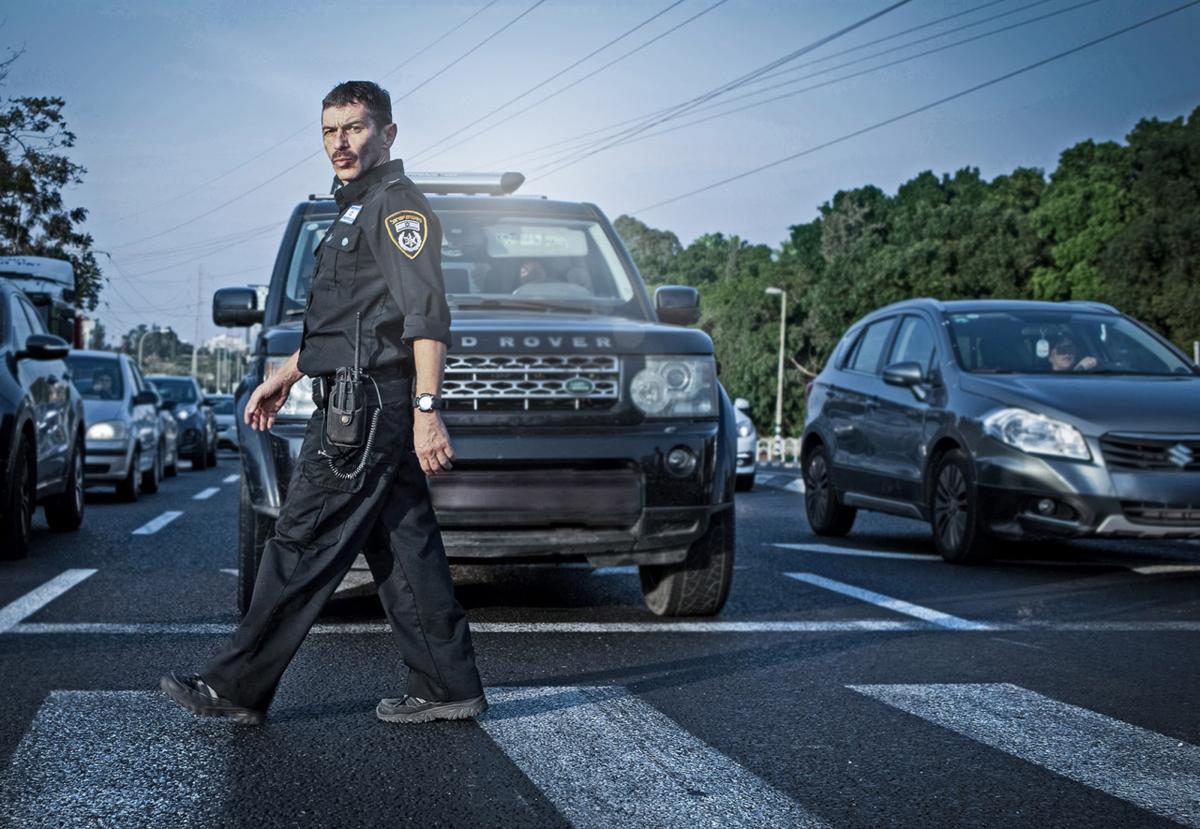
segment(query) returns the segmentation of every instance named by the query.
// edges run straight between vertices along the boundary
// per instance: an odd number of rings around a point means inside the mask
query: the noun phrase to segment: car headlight
[[[1044,455],[1082,460],[1091,460],[1091,453],[1081,432],[1070,424],[1022,409],[1008,408],[992,412],[983,419],[984,432],[1010,446],[1031,454]]]
[[[178,420],[187,420],[190,416],[190,412],[187,410],[181,410],[175,413]]]
[[[750,424],[744,424],[738,427],[738,436],[741,438],[748,438],[754,433],[754,427]]]
[[[122,440],[127,436],[127,428],[125,423],[121,421],[94,422],[88,429],[86,435],[86,439],[99,441]]]
[[[635,406],[648,416],[659,417],[714,416],[717,410],[717,392],[715,362],[711,356],[685,357],[652,356],[645,359],[645,367],[635,375],[630,385],[630,395]]]
[[[312,400],[312,382],[309,377],[305,376],[292,387],[287,401],[277,414],[277,418],[308,418],[315,412],[316,407]],[[280,369],[289,357],[271,357],[266,360],[264,371],[264,382]]]

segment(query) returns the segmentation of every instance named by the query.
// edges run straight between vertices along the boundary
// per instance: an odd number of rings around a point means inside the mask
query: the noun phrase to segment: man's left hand
[[[414,448],[423,471],[428,475],[435,475],[443,471],[452,469],[454,454],[448,433],[439,413],[414,411]]]

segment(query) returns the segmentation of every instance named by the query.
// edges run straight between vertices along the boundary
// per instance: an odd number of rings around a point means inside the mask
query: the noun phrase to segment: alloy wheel
[[[806,494],[809,499],[809,505],[812,518],[818,523],[825,523],[829,516],[831,493],[828,467],[823,453],[817,452],[813,456],[806,468],[805,480]]]
[[[966,480],[959,467],[952,463],[947,465],[941,470],[936,483],[934,505],[934,528],[944,549],[955,550],[959,548],[966,534],[968,522],[969,496]]]

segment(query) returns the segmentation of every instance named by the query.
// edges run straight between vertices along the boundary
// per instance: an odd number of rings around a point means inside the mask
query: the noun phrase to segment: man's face
[[[527,260],[520,265],[519,272],[519,281],[521,285],[536,283],[548,282],[547,273],[542,263],[536,260]]]
[[[1051,368],[1055,371],[1061,371],[1070,370],[1075,366],[1077,353],[1075,346],[1071,341],[1058,343],[1052,350],[1049,357]]]
[[[381,127],[375,123],[364,104],[358,102],[342,106],[326,108],[322,114],[322,130],[325,151],[330,159],[336,176],[344,184],[355,180],[374,167],[389,160],[391,146],[396,136],[396,126],[392,124]]]

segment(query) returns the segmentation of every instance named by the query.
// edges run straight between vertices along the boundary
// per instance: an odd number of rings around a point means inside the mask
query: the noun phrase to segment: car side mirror
[[[737,410],[748,413],[751,409],[751,404],[747,399],[739,397],[734,401],[734,405]]]
[[[258,295],[255,289],[247,287],[236,287],[232,288],[223,288],[216,291],[213,297],[212,319],[215,324],[225,327],[246,327],[263,321],[264,311],[258,308]]]
[[[60,337],[48,334],[32,334],[26,340],[24,348],[16,354],[16,359],[49,360],[59,360],[64,359],[69,355],[70,345]]]
[[[159,407],[161,411],[173,411],[177,404],[177,401],[163,399]]]
[[[144,390],[134,395],[132,402],[133,406],[151,405],[157,408],[160,402],[160,398],[155,392],[148,390]]]
[[[886,367],[883,372],[884,382],[890,385],[909,388],[919,400],[925,400],[926,390],[923,386],[926,382],[926,377],[923,369],[919,363],[906,361],[892,364]]]
[[[655,289],[655,305],[659,320],[667,324],[680,325],[692,325],[700,320],[700,297],[698,289],[688,286],[663,286]]]

